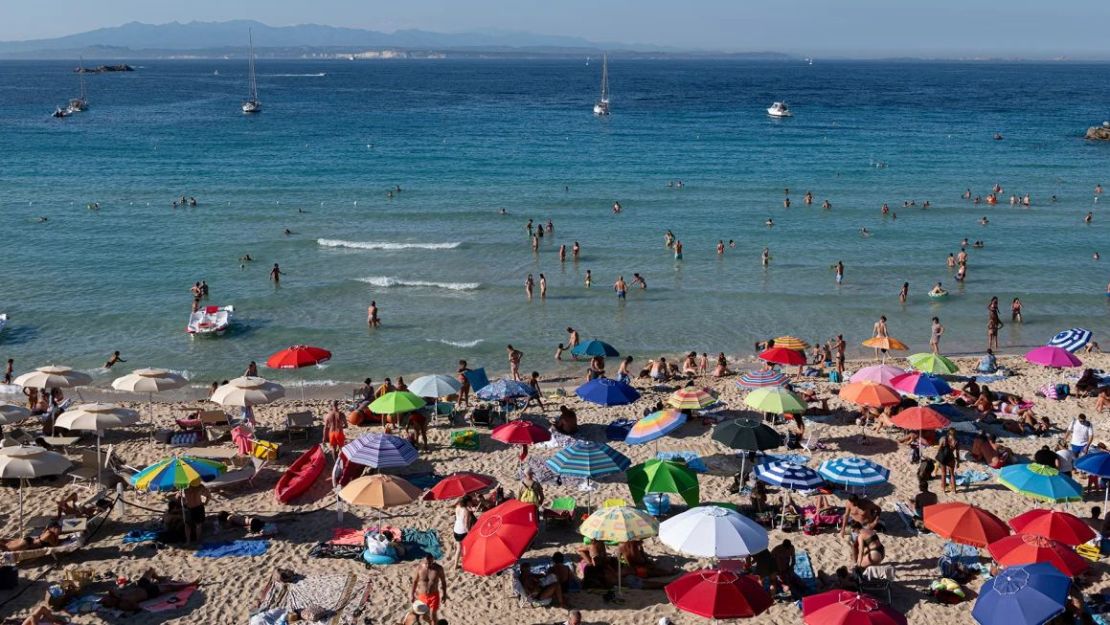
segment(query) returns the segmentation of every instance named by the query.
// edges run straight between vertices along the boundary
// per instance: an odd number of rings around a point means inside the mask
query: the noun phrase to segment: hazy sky
[[[255,19],[275,26],[314,23],[389,31],[410,28],[447,32],[495,29],[578,36],[594,40],[738,51],[768,50],[817,55],[873,56],[933,54],[951,57],[984,54],[1032,57],[1062,55],[1110,58],[1110,0],[773,0],[391,0],[131,0],[52,0],[46,1],[0,0],[0,40],[20,40],[59,36],[132,21],[157,23],[171,21]]]

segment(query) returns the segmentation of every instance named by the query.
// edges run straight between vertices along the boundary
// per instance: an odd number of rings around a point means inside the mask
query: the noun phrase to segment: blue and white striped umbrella
[[[350,462],[377,469],[408,466],[418,458],[418,451],[406,440],[398,436],[378,433],[370,433],[362,436],[343,447],[342,453]]]
[[[564,476],[588,479],[625,471],[631,466],[631,460],[606,444],[589,441],[576,441],[561,450],[554,456],[544,463],[557,474]]]
[[[775,486],[791,490],[812,490],[820,486],[824,483],[820,475],[812,469],[793,462],[783,461],[773,461],[761,464],[756,467],[756,477],[762,481]]]
[[[739,387],[744,388],[751,389],[774,386],[784,386],[788,380],[786,375],[778,371],[770,369],[747,372],[741,375],[736,382]]]
[[[1071,328],[1057,333],[1047,344],[1051,346],[1059,347],[1073,353],[1077,351],[1089,343],[1092,337],[1092,332],[1088,330],[1080,328]]]
[[[509,379],[499,379],[494,381],[477,391],[478,398],[485,401],[503,401],[509,399],[535,397],[535,391],[530,385],[517,381]]]
[[[884,467],[864,458],[858,457],[844,457],[823,462],[818,468],[818,472],[827,482],[848,487],[867,487],[885,483],[889,480],[890,470]]]

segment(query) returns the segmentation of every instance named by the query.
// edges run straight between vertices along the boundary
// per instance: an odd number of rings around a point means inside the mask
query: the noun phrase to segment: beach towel
[[[264,612],[277,608],[288,610],[301,610],[310,606],[317,606],[327,611],[327,615],[319,620],[303,620],[298,622],[304,625],[322,625],[341,622],[353,622],[350,615],[343,616],[348,607],[352,607],[352,600],[356,582],[354,574],[344,573],[340,574],[308,575],[295,582],[286,584],[273,584],[267,591],[258,610]],[[337,614],[342,618],[335,618]]]
[[[437,532],[433,530],[420,530],[407,528],[402,530],[402,541],[406,547],[404,560],[417,560],[422,558],[427,554],[438,560],[443,558],[443,548]]]
[[[817,581],[811,561],[806,551],[796,551],[795,558],[794,573],[802,582],[806,590],[807,594],[815,593],[817,589]]]
[[[364,530],[360,528],[333,528],[332,539],[327,543],[335,545],[356,545],[361,547],[365,545]]]
[[[195,557],[204,558],[243,557],[249,557],[263,555],[269,548],[269,540],[234,540],[204,543],[195,553]]]
[[[918,535],[919,531],[916,526],[915,521],[916,516],[913,510],[908,505],[903,502],[895,502],[894,507],[900,518],[909,532],[914,535]]]
[[[166,593],[140,603],[139,606],[142,610],[153,613],[171,610],[183,607],[194,593],[197,589],[197,585],[190,585],[182,589]]]
[[[555,483],[558,477],[543,461],[534,458],[530,458],[519,467],[516,473],[518,479],[523,479],[524,475],[526,469],[531,469],[535,480],[542,484]],[[565,483],[573,480],[564,480]]]
[[[359,559],[365,547],[364,543],[354,544],[335,544],[327,542],[319,542],[314,545],[308,553],[308,557],[317,558],[346,559]]]
[[[1008,378],[1008,374],[1000,373],[994,374],[982,374],[974,376],[975,381],[980,384],[990,384],[1002,381]]]
[[[122,540],[123,544],[129,544],[153,541],[157,540],[159,535],[159,531],[153,530],[132,530],[125,534]]]
[[[987,481],[991,479],[991,474],[986,472],[973,469],[970,469],[956,474],[956,482],[957,486],[968,486],[973,483]]]
[[[397,476],[408,481],[419,488],[425,490],[434,486],[442,480],[444,476],[439,476],[429,472],[430,473],[406,474]]]
[[[95,612],[100,606],[100,599],[107,593],[93,593],[83,595],[71,601],[64,609],[67,613],[75,615]]]
[[[673,451],[657,452],[656,457],[662,460],[682,459],[689,469],[697,473],[707,473],[708,469],[698,454],[692,451]]]
[[[536,447],[549,448],[564,448],[578,441],[579,439],[559,432],[552,428],[550,431],[551,438],[548,440],[537,444]]]

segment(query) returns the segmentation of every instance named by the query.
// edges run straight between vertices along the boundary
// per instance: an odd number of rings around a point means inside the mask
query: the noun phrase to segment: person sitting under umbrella
[[[926,479],[918,479],[919,491],[914,497],[912,501],[908,502],[909,506],[915,513],[915,524],[920,530],[923,526],[923,511],[926,506],[937,504],[939,500],[937,494],[929,491],[929,481]]]
[[[1095,374],[1094,370],[1090,368],[1086,368],[1082,373],[1079,379],[1075,384],[1076,395],[1082,397],[1089,397],[1094,395],[1100,384],[1100,377]]]
[[[644,549],[642,540],[632,540],[621,543],[618,547],[618,555],[636,577],[641,578],[664,577],[673,575],[677,572],[675,569],[658,564],[654,559],[647,555]]]
[[[582,580],[584,589],[593,588],[612,589],[617,583],[617,568],[616,561],[607,554],[604,542],[587,539],[587,543],[577,550],[580,557],[580,576]]]
[[[541,602],[548,600],[554,600],[562,609],[567,609],[561,586],[553,573],[541,578],[533,573],[529,564],[522,562],[520,566],[520,579],[521,585],[530,600]]]

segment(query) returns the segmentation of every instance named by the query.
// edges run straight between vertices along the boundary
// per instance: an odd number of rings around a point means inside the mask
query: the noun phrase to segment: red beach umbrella
[[[797,366],[805,365],[807,361],[805,353],[782,347],[773,347],[760,353],[758,357],[765,361],[782,365]]]
[[[1016,534],[991,543],[987,548],[994,559],[1002,566],[1015,566],[1043,562],[1050,563],[1067,576],[1074,577],[1084,572],[1089,568],[1087,562],[1074,551],[1062,543],[1032,534]]]
[[[1009,521],[1009,525],[1017,532],[1038,535],[1067,545],[1074,546],[1085,543],[1094,538],[1096,534],[1084,521],[1069,513],[1048,509],[1034,509],[1013,518]]]
[[[535,505],[513,499],[493,508],[481,515],[461,543],[461,563],[464,570],[482,576],[493,575],[513,565],[527,549],[538,532],[538,513]]]
[[[935,410],[922,406],[915,406],[900,412],[891,419],[892,423],[901,428],[909,430],[934,430],[946,427],[950,424],[950,420]]]
[[[924,526],[940,536],[958,543],[978,547],[984,547],[1009,535],[1010,531],[1004,522],[992,513],[966,503],[956,502],[930,505],[923,508]]]
[[[272,354],[266,361],[267,367],[278,369],[295,369],[319,364],[328,361],[332,356],[331,352],[322,348],[306,345],[296,345]]]
[[[494,483],[493,479],[486,476],[468,472],[458,472],[446,477],[432,487],[424,498],[428,500],[441,500],[456,499],[470,493],[477,492],[489,487]]]
[[[808,625],[907,625],[906,617],[889,606],[881,603],[872,597],[843,590],[834,590],[802,598],[803,621]]]
[[[491,431],[491,438],[507,444],[518,444],[523,446],[519,459],[522,463],[528,454],[528,445],[551,440],[551,435],[549,430],[543,428],[530,421],[519,419],[496,427]]]
[[[665,590],[668,599],[681,610],[707,618],[718,619],[748,618],[756,616],[767,610],[774,602],[764,589],[758,577],[749,575],[739,575],[731,571],[708,569],[688,573],[666,585]]]

